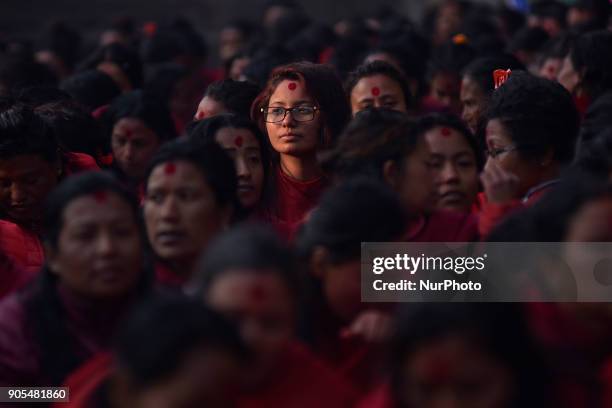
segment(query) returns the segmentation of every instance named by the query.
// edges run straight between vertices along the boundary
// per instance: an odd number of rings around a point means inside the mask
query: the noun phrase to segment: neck
[[[285,155],[281,155],[280,160],[280,167],[284,174],[298,181],[307,181],[315,179],[319,177],[323,174],[314,154],[312,156],[300,157]]]

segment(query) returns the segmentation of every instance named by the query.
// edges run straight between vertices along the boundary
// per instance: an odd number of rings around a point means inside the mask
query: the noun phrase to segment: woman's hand
[[[504,203],[519,198],[518,195],[519,180],[517,176],[504,170],[492,160],[488,160],[480,177],[488,202],[495,203]]]
[[[375,310],[367,310],[360,313],[353,321],[349,327],[343,329],[340,334],[342,338],[346,338],[359,337],[367,342],[378,343],[385,341],[390,337],[392,330],[392,319],[389,314]]]

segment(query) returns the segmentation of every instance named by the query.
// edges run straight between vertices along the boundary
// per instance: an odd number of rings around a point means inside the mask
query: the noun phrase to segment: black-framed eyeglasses
[[[505,147],[501,148],[488,149],[484,151],[486,157],[490,157],[494,159],[501,155],[502,154],[509,152],[518,150],[520,147],[516,145],[510,145]]]
[[[319,108],[315,106],[301,106],[290,108],[278,107],[271,107],[261,108],[260,110],[264,115],[264,121],[268,123],[278,123],[284,120],[288,112],[291,112],[292,118],[297,122],[307,122],[313,120],[316,112]]]

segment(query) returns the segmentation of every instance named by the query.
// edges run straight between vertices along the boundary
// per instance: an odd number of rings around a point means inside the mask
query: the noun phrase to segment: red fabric
[[[612,357],[603,365],[600,376],[601,381],[603,388],[602,402],[601,406],[604,408],[612,408]]]
[[[591,103],[591,98],[585,95],[581,96],[574,96],[574,103],[581,119],[585,117],[587,110]]]
[[[63,155],[66,161],[66,165],[64,169],[66,175],[70,175],[81,172],[88,171],[95,171],[100,169],[97,163],[93,157],[89,155],[82,153],[68,152]]]
[[[28,316],[26,310],[26,303],[33,293],[31,287],[7,297],[0,302],[0,386],[48,386],[51,381],[45,377],[41,367],[40,354],[40,341],[35,334],[32,320]],[[127,299],[102,306],[77,297],[58,287],[58,294],[64,313],[63,315],[69,335],[74,339],[74,353],[79,361],[84,362],[97,353],[107,349],[110,345],[117,325],[128,310],[132,303],[133,299]]]
[[[96,108],[92,113],[92,117],[95,119],[100,119],[109,108],[110,105],[109,104]]]
[[[275,195],[274,200],[267,209],[259,212],[259,218],[272,224],[279,234],[286,239],[291,240],[294,236],[297,230],[308,214],[318,203],[321,196],[329,184],[327,178],[323,176],[314,180],[304,182],[292,179],[277,167],[275,181]]]
[[[0,270],[0,299],[12,291],[23,286],[34,278],[44,263],[44,253],[42,244],[36,234],[14,223],[4,220],[0,220],[0,251],[7,259],[5,269]]]
[[[155,275],[157,284],[158,284],[164,287],[175,288],[179,288],[186,284],[189,277],[183,276],[177,274],[161,263],[157,263],[155,266]]]
[[[486,195],[482,192],[481,211],[478,220],[478,229],[480,236],[484,238],[490,234],[495,227],[499,224],[507,217],[514,212],[530,206],[539,200],[551,187],[547,187],[533,193],[525,202],[516,199],[506,203],[489,203],[486,199]]]
[[[423,215],[410,221],[403,241],[416,242],[470,242],[478,240],[477,219],[473,214],[447,211],[438,211],[429,215]]]
[[[53,404],[51,408],[96,408],[96,403],[93,397],[101,386],[107,381],[112,371],[112,363],[113,359],[112,354],[105,352],[101,352],[90,359],[68,376],[63,386],[70,388],[69,403],[61,402]]]
[[[385,382],[366,395],[356,406],[356,408],[394,408],[394,404],[390,394],[390,389],[389,384]]]
[[[340,376],[318,359],[302,345],[296,342],[287,347],[275,374],[275,379],[266,387],[241,398],[238,407],[243,408],[265,408],[274,407],[297,408],[332,408],[352,407],[356,398],[355,392]]]

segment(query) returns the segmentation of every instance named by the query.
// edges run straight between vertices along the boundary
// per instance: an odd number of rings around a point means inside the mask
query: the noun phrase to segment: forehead
[[[487,122],[486,129],[486,141],[493,140],[508,143],[512,143],[512,138],[509,131],[503,123],[498,119],[492,119]]]
[[[472,96],[480,96],[480,95],[484,96],[484,92],[480,87],[478,83],[468,76],[463,76],[461,83],[461,94],[468,94]]]
[[[42,156],[35,154],[26,154],[4,159],[0,159],[0,176],[9,177],[7,176],[17,177],[23,174],[30,174],[42,171],[48,171],[48,168],[52,166],[52,164],[45,160]]]
[[[146,125],[144,121],[138,118],[129,117],[125,117],[116,122],[113,128],[114,132],[127,132],[150,133],[154,132]]]
[[[167,187],[171,186],[178,187],[182,185],[197,186],[207,187],[208,185],[202,172],[196,165],[186,161],[180,160],[175,161],[170,161],[159,164],[153,170],[147,182],[147,188]]]
[[[465,148],[470,149],[469,143],[461,133],[452,128],[444,126],[437,126],[424,133],[425,138],[434,150],[441,147],[443,148],[450,149]]]
[[[122,198],[114,192],[104,191],[105,192],[94,193],[78,197],[70,202],[65,208],[63,212],[63,217],[66,226],[72,226],[88,222],[106,222],[122,218],[133,218],[132,210],[129,204]]]
[[[288,104],[300,102],[314,102],[314,100],[307,91],[304,82],[297,80],[282,80],[277,86],[271,95],[269,103],[272,104]]]
[[[200,102],[199,104],[199,108],[204,109],[208,111],[222,112],[225,111],[225,107],[222,102],[219,101],[209,96],[205,96]]]
[[[248,306],[256,302],[259,306],[267,305],[276,308],[287,308],[287,304],[291,301],[291,297],[289,289],[277,274],[272,271],[258,271],[246,269],[234,269],[225,271],[222,275],[217,277],[210,287],[209,292],[210,300],[219,305],[224,304],[228,306],[232,305],[237,307]],[[231,292],[231,296],[226,295]]]
[[[215,137],[218,143],[222,145],[225,148],[232,147],[236,147],[236,143],[237,139],[240,139],[242,147],[259,147],[259,143],[254,135],[250,130],[243,128],[223,127],[217,131]]]
[[[362,93],[371,94],[372,88],[376,87],[379,88],[382,93],[389,92],[401,92],[401,88],[399,84],[394,80],[386,75],[380,74],[375,75],[366,77],[360,79],[355,86],[353,92],[358,93]]]

